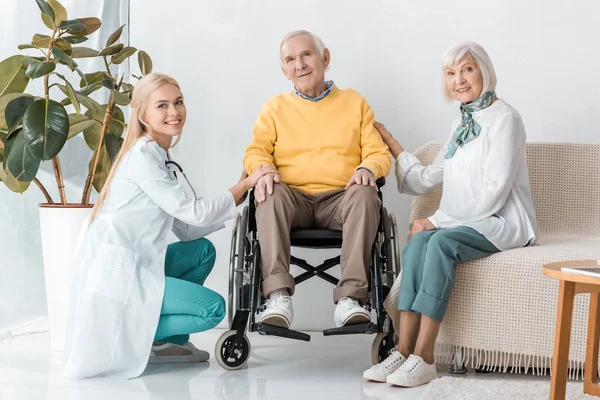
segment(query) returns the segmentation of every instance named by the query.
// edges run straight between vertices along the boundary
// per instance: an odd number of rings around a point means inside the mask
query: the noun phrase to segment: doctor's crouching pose
[[[186,118],[186,109],[178,83],[166,75],[153,73],[144,77],[134,90],[131,105],[131,117],[123,145],[113,164],[104,187],[80,238],[75,260],[76,270],[70,300],[70,309],[65,349],[63,374],[70,378],[86,378],[101,374],[131,378],[139,376],[148,363],[207,361],[209,354],[197,349],[188,341],[189,334],[214,328],[225,316],[224,298],[203,285],[215,262],[215,247],[204,236],[223,227],[223,222],[237,216],[236,205],[242,202],[248,189],[254,186],[259,178],[273,170],[269,167],[263,167],[242,179],[227,191],[213,197],[200,199],[187,194],[178,178],[186,177],[170,157],[169,152],[174,137],[179,141]],[[181,241],[167,245],[167,236],[171,230]]]

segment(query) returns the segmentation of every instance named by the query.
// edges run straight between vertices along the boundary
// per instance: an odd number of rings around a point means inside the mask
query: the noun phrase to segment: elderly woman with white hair
[[[439,208],[431,217],[413,221],[410,240],[402,254],[402,269],[398,301],[400,313],[399,346],[381,363],[364,372],[364,378],[405,387],[413,387],[430,382],[438,375],[434,362],[434,345],[454,285],[456,264],[483,257],[501,251],[535,244],[537,236],[536,218],[529,184],[525,146],[526,132],[519,113],[505,101],[497,97],[495,90],[496,78],[494,67],[486,51],[477,43],[465,42],[450,47],[441,60],[447,99],[459,101],[461,114],[452,125],[451,136],[431,165],[425,166],[413,155],[404,150],[383,124],[376,122],[375,125],[396,161],[396,173],[399,192],[414,195],[426,194],[442,183],[443,192]]]

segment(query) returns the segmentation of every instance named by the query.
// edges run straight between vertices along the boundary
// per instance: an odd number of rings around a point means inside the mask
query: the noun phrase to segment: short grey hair
[[[482,93],[493,90],[495,90],[497,81],[496,73],[492,62],[489,56],[482,46],[474,42],[463,42],[456,44],[447,49],[442,58],[442,72],[445,77],[445,71],[448,67],[456,65],[467,55],[473,59],[481,71],[483,79],[483,86]],[[443,89],[446,99],[451,100],[451,97],[444,80],[443,83]]]
[[[284,63],[282,49],[286,41],[294,37],[298,36],[305,35],[309,37],[313,40],[315,47],[322,58],[326,47],[324,43],[319,36],[309,31],[305,30],[297,30],[288,33],[283,37],[280,43],[279,48],[279,55],[280,63],[283,67]]]

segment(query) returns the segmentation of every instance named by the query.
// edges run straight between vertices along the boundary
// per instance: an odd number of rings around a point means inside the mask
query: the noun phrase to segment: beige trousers
[[[343,240],[340,259],[341,275],[338,286],[334,290],[334,303],[343,297],[349,297],[363,301],[367,297],[369,269],[371,262],[371,253],[379,222],[381,202],[374,187],[354,185],[347,190],[336,190],[314,195],[307,194],[290,188],[284,184],[275,184],[273,193],[263,203],[257,203],[256,219],[261,252],[261,269],[263,280],[263,292],[266,297],[274,291],[286,288],[292,296],[294,292],[294,280],[290,272],[290,232],[291,228],[310,229],[323,229],[342,230]]]

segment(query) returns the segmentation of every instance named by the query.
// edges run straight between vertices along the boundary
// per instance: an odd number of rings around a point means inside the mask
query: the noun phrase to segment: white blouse
[[[474,229],[483,235],[500,250],[504,250],[536,244],[537,238],[536,218],[529,183],[525,144],[526,134],[520,114],[504,101],[500,99],[487,108],[473,113],[474,120],[482,127],[479,137],[457,149],[455,155],[449,159],[444,159],[447,149],[447,141],[430,166],[424,166],[414,155],[405,151],[398,156],[395,169],[399,191],[406,194],[419,195],[425,194],[443,183],[443,192],[439,208],[429,220],[439,229],[467,226]],[[460,121],[460,117],[452,124],[452,135],[456,130]]]

